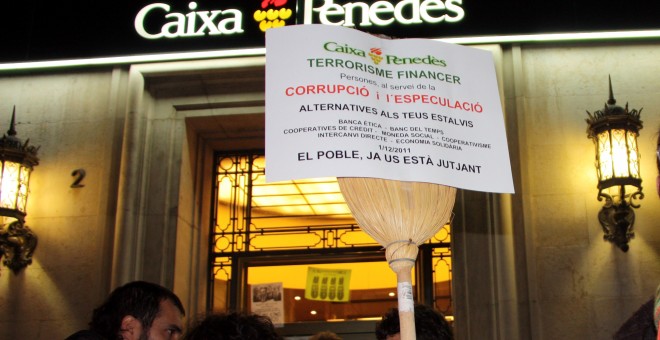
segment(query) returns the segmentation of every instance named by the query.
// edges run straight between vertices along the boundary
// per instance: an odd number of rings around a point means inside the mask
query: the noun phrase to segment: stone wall
[[[579,45],[534,45],[521,48],[518,91],[515,96],[518,113],[518,133],[524,141],[520,146],[522,186],[516,190],[522,195],[525,217],[525,233],[528,246],[529,286],[536,339],[607,339],[640,306],[652,296],[660,280],[660,202],[654,186],[657,173],[655,159],[657,131],[660,126],[660,79],[656,75],[660,70],[660,44],[603,44],[592,43]],[[597,200],[594,144],[586,137],[586,111],[602,110],[609,96],[608,75],[612,78],[613,93],[618,105],[643,110],[641,115],[644,125],[638,140],[645,197],[636,211],[635,235],[626,254],[605,240],[596,215],[604,203]]]
[[[119,161],[124,115],[125,91],[124,72],[109,69],[60,73],[27,74],[0,77],[0,128],[3,134],[8,129],[13,106],[16,105],[16,128],[18,137],[40,147],[38,154],[40,162],[32,174],[26,224],[38,235],[38,245],[31,265],[17,275],[3,265],[0,270],[0,339],[60,339],[86,325],[90,318],[92,308],[100,303],[108,292],[111,262]],[[86,173],[82,188],[71,188],[74,178],[71,173],[76,169],[84,169]]]

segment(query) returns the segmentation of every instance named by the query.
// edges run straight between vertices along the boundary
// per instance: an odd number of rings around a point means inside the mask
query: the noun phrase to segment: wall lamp
[[[596,165],[598,180],[598,201],[605,199],[605,203],[598,214],[598,218],[605,234],[604,239],[613,243],[625,252],[629,249],[628,242],[634,236],[633,227],[635,216],[633,208],[640,208],[632,200],[644,198],[642,191],[637,137],[643,126],[640,118],[641,110],[628,110],[628,104],[623,108],[617,105],[613,95],[611,77],[609,83],[609,98],[603,109],[591,113],[587,110],[588,136],[594,141],[596,152]],[[627,188],[633,193],[626,193]]]
[[[37,237],[25,224],[26,209],[29,190],[29,177],[34,166],[38,165],[37,151],[40,148],[28,145],[29,139],[24,143],[16,137],[15,122],[15,108],[14,106],[9,130],[0,140],[0,216],[4,216],[3,223],[9,219],[9,223],[0,224],[0,258],[4,258],[2,262],[16,274],[32,262],[32,256],[37,244]]]

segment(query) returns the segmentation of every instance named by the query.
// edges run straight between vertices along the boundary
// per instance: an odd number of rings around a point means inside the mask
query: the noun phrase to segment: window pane
[[[374,262],[373,258],[361,261],[359,256],[350,257],[349,262],[335,263],[320,256],[318,260],[309,258],[310,251],[320,250],[334,254],[353,252],[362,248],[377,249],[381,246],[359,228],[344,200],[335,178],[321,178],[272,183],[265,183],[265,159],[263,154],[220,154],[216,155],[215,180],[214,224],[211,229],[210,274],[214,279],[209,290],[209,308],[217,311],[250,308],[246,306],[229,306],[229,293],[238,291],[251,294],[251,286],[282,282],[286,321],[351,320],[381,316],[387,309],[396,306],[396,276],[384,261]],[[451,308],[451,261],[449,225],[445,225],[428,243],[433,244],[432,268],[426,279],[427,285],[433,285],[433,300],[437,308],[446,314]],[[306,300],[304,293],[308,267],[350,269],[352,274],[350,285],[350,303]],[[232,272],[237,270],[235,259],[244,256],[272,256],[273,251],[282,254],[301,256],[307,260],[279,266],[250,266],[245,274],[245,287],[232,287]]]

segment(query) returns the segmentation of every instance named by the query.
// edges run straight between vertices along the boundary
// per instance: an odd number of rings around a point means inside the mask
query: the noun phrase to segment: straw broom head
[[[353,215],[362,229],[379,243],[386,248],[386,257],[391,266],[393,260],[404,259],[410,259],[415,260],[419,245],[425,242],[438,232],[449,219],[454,205],[456,189],[452,187],[437,184],[417,182],[408,182],[375,178],[341,177],[338,180],[341,191]]]

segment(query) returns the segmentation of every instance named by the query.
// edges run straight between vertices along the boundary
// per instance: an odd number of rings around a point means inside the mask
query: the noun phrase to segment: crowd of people
[[[109,295],[104,303],[93,311],[89,328],[70,335],[64,340],[178,340],[280,340],[284,339],[276,330],[271,320],[265,316],[241,312],[213,313],[194,320],[185,332],[183,322],[185,311],[180,299],[169,289],[153,283],[135,280],[116,289]],[[415,310],[416,335],[418,340],[449,340],[453,338],[451,326],[447,322],[442,314],[425,305],[416,305]],[[378,340],[399,340],[399,328],[398,309],[388,310],[376,327],[375,335]],[[310,337],[309,340],[342,340],[337,334],[329,331],[322,331]]]
[[[184,334],[183,321],[185,311],[181,301],[172,291],[159,285],[143,281],[135,281],[122,286],[114,290],[102,305],[94,309],[88,329],[78,331],[64,340],[178,340],[283,340],[268,317],[260,315],[240,312],[213,313],[195,320]],[[660,340],[658,329],[660,322],[660,285],[655,296],[635,312],[614,335],[614,340]],[[415,305],[414,312],[416,340],[453,340],[452,328],[442,314],[425,305]],[[398,309],[392,308],[383,315],[375,330],[376,340],[399,340],[400,327]],[[310,337],[309,340],[342,340],[337,334],[329,331],[322,331]],[[660,196],[660,174],[658,180],[658,193]]]
[[[141,281],[136,281],[124,285],[114,290],[102,305],[95,309],[88,329],[79,331],[66,338],[66,340],[159,340],[163,339],[172,340],[180,339],[187,340],[282,340],[270,319],[260,315],[237,312],[207,315],[194,322],[184,334],[183,320],[185,311],[180,299],[170,290],[157,284]],[[658,329],[660,321],[660,285],[655,296],[641,307],[631,318],[624,323],[613,337],[618,340],[629,339],[660,340]],[[446,340],[453,339],[452,329],[442,314],[425,305],[416,305],[414,312],[416,335],[417,340]],[[400,331],[398,312],[396,308],[388,311],[377,325],[375,335],[378,340],[398,340]],[[327,330],[311,336],[309,340],[342,340],[338,335]],[[660,197],[660,133],[658,137],[657,162],[658,171],[657,184],[657,192]]]

